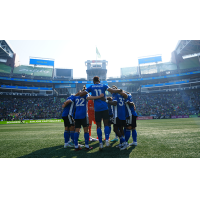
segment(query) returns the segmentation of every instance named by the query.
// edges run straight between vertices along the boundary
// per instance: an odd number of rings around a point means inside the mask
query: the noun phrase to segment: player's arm
[[[115,89],[109,88],[106,90],[112,93],[118,93],[122,92],[122,89]]]
[[[102,97],[101,100],[106,102],[110,104],[111,105],[116,106],[117,105],[117,101],[115,101],[109,100],[104,98],[106,97]]]
[[[87,100],[92,100],[99,99],[105,96],[104,95],[103,93],[98,96],[91,96],[87,97]]]
[[[80,92],[80,91],[74,95],[75,96],[79,96]]]
[[[128,97],[128,95],[123,91],[118,94],[122,95],[126,100]]]
[[[72,102],[70,99],[66,101],[65,101],[62,106],[64,108],[70,103]]]
[[[79,94],[80,97],[82,97],[86,95],[87,94],[89,93],[86,91],[81,91]]]
[[[136,106],[135,106],[134,102],[128,102],[130,101],[126,102],[127,104],[134,107],[134,110],[136,110]]]

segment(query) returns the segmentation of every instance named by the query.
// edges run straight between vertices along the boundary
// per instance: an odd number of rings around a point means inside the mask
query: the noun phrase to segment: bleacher
[[[164,62],[166,63],[161,63],[152,65],[140,66],[141,76],[145,78],[146,77],[154,77],[161,76],[169,74],[174,74],[178,73],[177,65],[170,62]]]
[[[23,77],[30,78],[32,77],[44,79],[44,78],[47,79],[52,78],[53,68],[38,67],[30,66],[20,65],[22,66],[16,67],[14,68],[13,72],[13,76],[16,77]]]
[[[179,64],[180,71],[183,72],[181,73],[193,71],[200,70],[200,65],[198,57],[192,57],[194,58],[189,58],[184,60],[180,63]]]
[[[8,76],[11,72],[12,67],[11,69],[11,67],[6,65],[7,64],[1,63],[0,64],[0,76]]]

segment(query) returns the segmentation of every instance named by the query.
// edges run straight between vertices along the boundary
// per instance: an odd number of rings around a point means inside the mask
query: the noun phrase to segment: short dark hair
[[[98,76],[94,76],[96,77],[93,77],[93,82],[100,82],[100,80]]]

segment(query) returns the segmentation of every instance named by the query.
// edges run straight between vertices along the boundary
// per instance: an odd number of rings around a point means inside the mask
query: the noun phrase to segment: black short
[[[101,122],[102,118],[104,120],[109,119],[109,114],[108,110],[103,110],[105,111],[101,111],[95,112],[95,121],[97,122]]]
[[[113,124],[114,118],[113,120],[113,115],[109,115],[109,124]]]
[[[137,116],[132,115],[126,119],[126,126],[129,127],[127,126],[132,126],[132,128],[133,128],[137,127],[136,120],[137,120]]]
[[[117,117],[118,118],[114,118],[114,124],[113,122],[114,126],[121,127],[123,126],[123,128],[126,124],[126,120],[121,120]]]
[[[75,128],[81,128],[81,126],[86,127],[90,126],[89,125],[89,121],[87,116],[86,118],[82,119],[75,119]]]
[[[71,115],[67,115],[69,116],[63,117],[62,118],[64,121],[64,125],[65,127],[69,127],[74,126],[74,120],[72,116]]]

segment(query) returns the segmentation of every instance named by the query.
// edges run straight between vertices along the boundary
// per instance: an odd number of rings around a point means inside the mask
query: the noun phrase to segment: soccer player
[[[81,126],[83,126],[85,142],[85,148],[86,150],[90,150],[94,148],[92,147],[90,147],[89,144],[89,138],[88,125],[89,125],[87,109],[87,101],[88,94],[84,95],[86,96],[81,97],[78,95],[75,99],[76,104],[75,121],[75,131],[74,135],[75,151],[78,151],[82,149],[78,144],[78,140],[80,132],[79,133]],[[85,87],[84,87],[82,91],[86,90],[85,89]],[[78,94],[81,92],[80,90]]]
[[[70,132],[72,133],[70,134],[74,134],[74,120],[72,116],[73,116],[74,108],[75,97],[76,96],[72,95],[71,96],[67,98],[67,100],[63,103],[62,107],[64,108],[62,115],[62,118],[64,121],[65,130],[64,135],[65,145],[64,143],[64,148],[70,147],[74,147],[73,146],[70,142],[69,144]]]
[[[113,124],[113,107],[112,109],[113,106],[109,104],[108,104],[109,118],[108,127],[109,125],[109,136],[111,132],[111,124]],[[108,102],[109,101],[112,101],[112,98],[111,97],[107,97]],[[112,142],[114,141],[113,139]],[[110,140],[110,137],[109,138]],[[118,139],[117,140],[118,142]]]
[[[98,141],[98,139],[94,138],[91,137],[91,135],[92,121],[95,125],[96,124],[95,117],[94,104],[93,100],[88,100],[88,111],[89,125],[89,141]]]
[[[123,129],[125,125],[126,120],[125,105],[125,98],[127,98],[127,94],[123,92],[118,93],[120,94],[113,94],[113,101],[107,101],[109,104],[114,105],[113,116],[114,114],[114,131],[120,139],[120,144],[115,147],[120,148],[120,150],[122,150],[127,149],[128,145],[128,144],[125,140],[123,136]]]
[[[102,150],[103,148],[102,138],[101,121],[103,118],[105,136],[106,140],[106,147],[108,147],[110,146],[109,141],[109,130],[110,132],[108,125],[109,118],[108,107],[106,102],[101,100],[102,99],[95,99],[94,101],[95,119],[97,126],[97,133],[99,140],[99,150]],[[105,92],[106,90],[110,92],[117,93],[121,92],[123,90],[113,89],[108,87],[110,86],[103,84],[101,84],[98,76],[95,76],[93,79],[94,86],[93,84],[80,94],[80,96],[83,96],[91,92],[92,96],[92,97],[96,97],[103,93],[105,97]]]
[[[125,139],[127,143],[129,138],[130,138],[130,133],[132,129],[132,133],[133,143],[129,144],[131,146],[137,146],[137,134],[136,129],[137,125],[136,123],[137,117],[137,113],[135,112],[136,108],[134,103],[133,102],[131,94],[128,92],[126,92],[128,96],[125,102],[126,106],[126,126]]]

